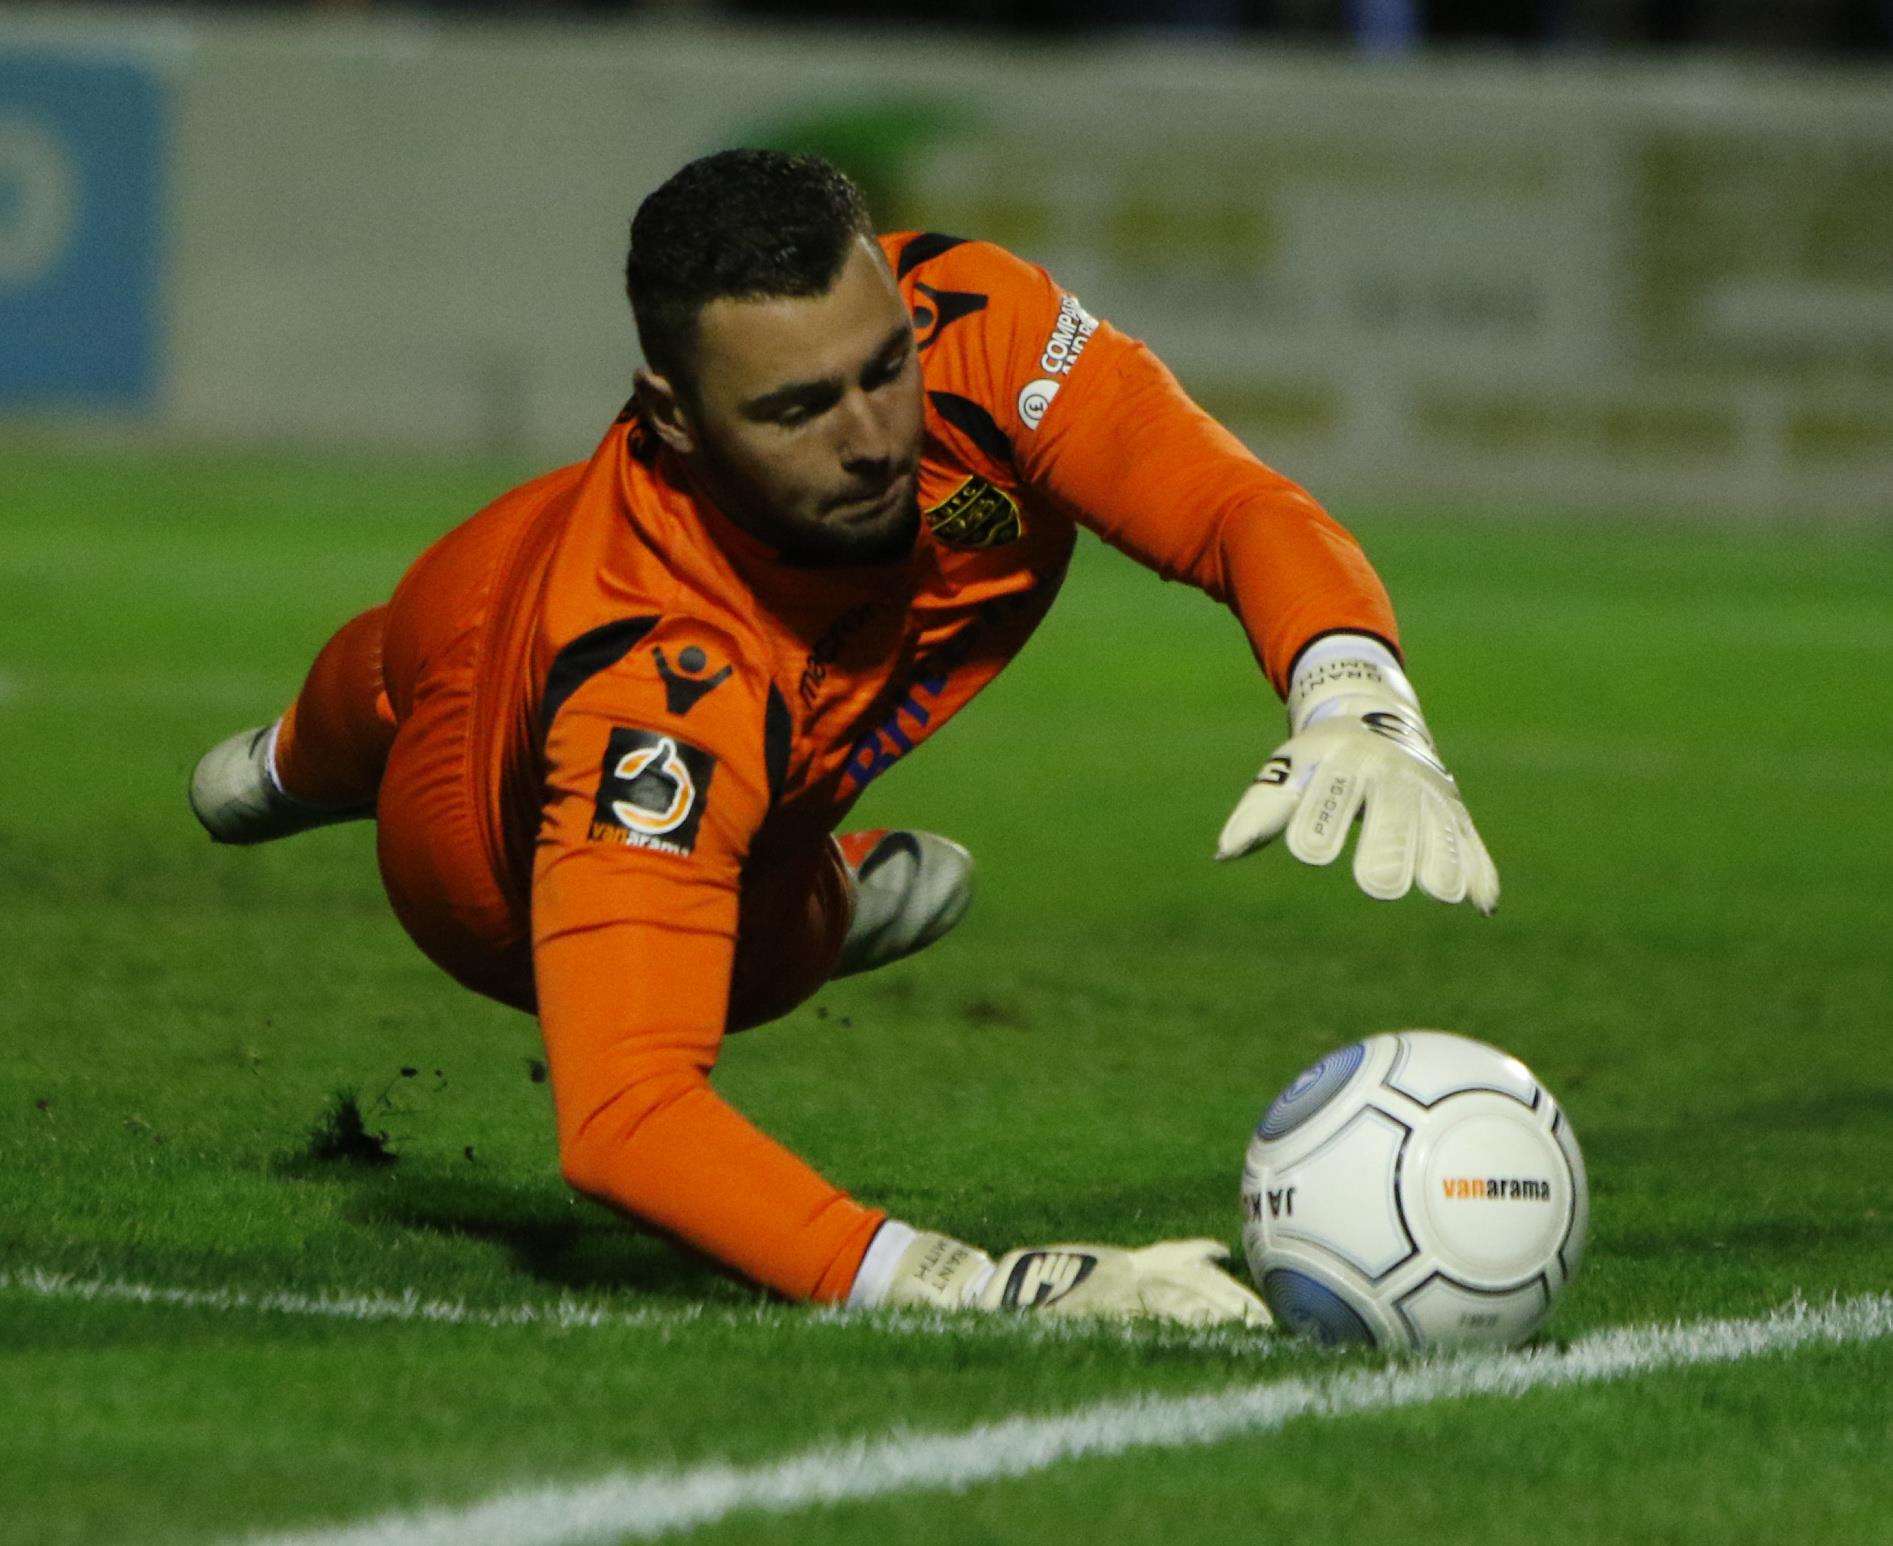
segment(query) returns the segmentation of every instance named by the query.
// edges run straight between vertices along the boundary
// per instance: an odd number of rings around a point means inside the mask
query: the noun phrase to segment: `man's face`
[[[700,314],[684,414],[695,443],[687,458],[706,491],[727,514],[794,560],[833,564],[890,562],[910,553],[919,527],[916,486],[923,417],[921,377],[909,315],[878,247],[866,236],[857,238],[835,282],[825,294],[816,297],[712,301]]]

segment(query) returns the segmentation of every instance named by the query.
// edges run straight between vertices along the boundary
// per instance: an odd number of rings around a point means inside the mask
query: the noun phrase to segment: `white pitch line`
[[[705,1317],[705,1310],[694,1306],[661,1309],[615,1310],[567,1299],[490,1308],[473,1307],[457,1301],[425,1299],[417,1294],[255,1292],[238,1289],[192,1289],[116,1279],[83,1279],[49,1270],[0,1271],[0,1290],[49,1299],[124,1303],[221,1312],[251,1312],[367,1322],[417,1322],[486,1327],[541,1326],[560,1330],[614,1327],[643,1328],[680,1326]]]
[[[496,1329],[532,1327],[561,1332],[620,1329],[668,1335],[686,1327],[765,1327],[775,1331],[837,1326],[896,1337],[942,1337],[1037,1342],[1131,1343],[1139,1347],[1216,1353],[1255,1360],[1273,1355],[1282,1344],[1272,1333],[1230,1328],[1193,1329],[1150,1323],[1114,1323],[1066,1319],[895,1311],[860,1312],[837,1308],[806,1308],[762,1302],[749,1309],[692,1305],[622,1309],[566,1297],[487,1307],[405,1293],[340,1292],[306,1293],[169,1286],[119,1279],[85,1278],[43,1269],[0,1269],[0,1292],[62,1301],[122,1303],[221,1313],[251,1313],[371,1323],[418,1323]]]
[[[954,1490],[1029,1474],[1078,1458],[1115,1456],[1138,1449],[1195,1447],[1273,1432],[1295,1419],[1341,1418],[1467,1397],[1509,1397],[1699,1365],[1728,1363],[1817,1344],[1842,1345],[1893,1336],[1893,1295],[1873,1295],[1812,1309],[1798,1301],[1764,1318],[1623,1329],[1585,1337],[1567,1348],[1488,1353],[1243,1386],[1204,1396],[1116,1400],[1049,1417],[1020,1416],[955,1432],[909,1433],[823,1445],[763,1464],[710,1463],[682,1469],[614,1472],[594,1481],[507,1491],[474,1505],[388,1513],[345,1526],[248,1537],[247,1546],[519,1546],[562,1546],[657,1537],[711,1524],[743,1509],[784,1515],[820,1506],[923,1490]]]

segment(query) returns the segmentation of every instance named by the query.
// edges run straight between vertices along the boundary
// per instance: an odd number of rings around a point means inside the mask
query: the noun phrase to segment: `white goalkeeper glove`
[[[1499,898],[1499,878],[1450,774],[1440,760],[1407,678],[1389,648],[1366,635],[1337,634],[1318,639],[1297,660],[1287,699],[1291,736],[1270,757],[1223,827],[1216,856],[1221,861],[1245,855],[1285,832],[1287,847],[1296,858],[1311,865],[1328,865],[1340,854],[1355,817],[1365,811],[1354,862],[1355,879],[1368,896],[1391,901],[1414,885],[1444,903],[1470,900],[1480,913],[1491,914]]]
[[[1227,1257],[1227,1248],[1213,1240],[1166,1241],[1136,1250],[1097,1245],[1063,1245],[1015,1250],[995,1261],[983,1251],[945,1235],[917,1231],[889,1219],[872,1242],[848,1301],[851,1307],[1016,1310],[1046,1314],[1120,1319],[1151,1318],[1191,1326],[1232,1323],[1261,1327],[1272,1324],[1262,1300],[1212,1263]]]

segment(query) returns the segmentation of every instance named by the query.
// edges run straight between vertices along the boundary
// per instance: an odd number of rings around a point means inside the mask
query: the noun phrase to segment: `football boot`
[[[836,838],[855,887],[855,911],[833,977],[842,977],[880,967],[920,951],[946,934],[961,920],[972,898],[973,860],[965,847],[936,834],[917,831],[876,829],[842,835]]]
[[[275,726],[271,724],[239,732],[211,748],[197,763],[189,787],[189,801],[194,814],[215,842],[245,845],[273,840],[330,824],[373,816],[373,806],[338,808],[313,805],[284,793],[272,775],[270,764]]]

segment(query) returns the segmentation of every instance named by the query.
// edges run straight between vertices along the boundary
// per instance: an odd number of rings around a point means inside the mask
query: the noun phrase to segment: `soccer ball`
[[[1242,1183],[1243,1241],[1253,1277],[1281,1325],[1324,1342],[1407,1348],[1516,1343],[1536,1330],[1579,1265],[1588,1225],[1588,1189],[1583,1162],[1569,1120],[1522,1062],[1484,1043],[1434,1030],[1405,1030],[1375,1036],[1330,1053],[1295,1079],[1267,1109],[1249,1144]]]

